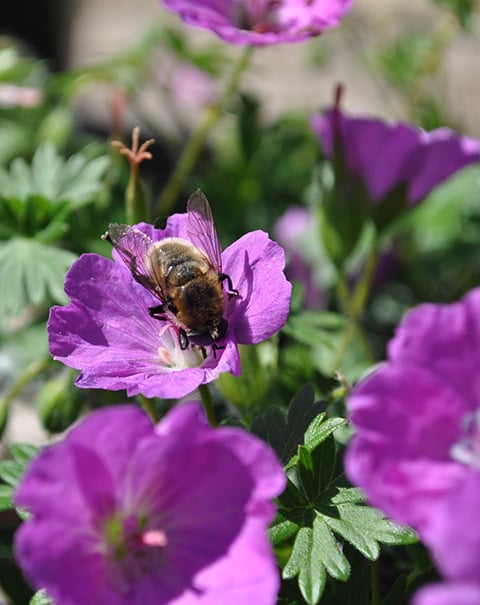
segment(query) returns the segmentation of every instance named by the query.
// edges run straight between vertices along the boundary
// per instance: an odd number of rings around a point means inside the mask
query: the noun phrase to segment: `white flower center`
[[[161,329],[159,333],[160,339],[160,345],[157,350],[158,354],[157,362],[167,370],[178,370],[200,366],[203,361],[203,356],[200,349],[195,346],[190,346],[184,350],[181,349],[177,332],[173,326],[167,322]]]
[[[465,465],[480,469],[480,408],[464,416],[462,420],[462,426],[464,433],[463,438],[452,446],[450,452],[453,459]]]

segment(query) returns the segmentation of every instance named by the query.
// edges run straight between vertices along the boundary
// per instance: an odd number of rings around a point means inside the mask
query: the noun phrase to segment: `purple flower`
[[[428,585],[417,592],[413,601],[413,605],[479,605],[480,601],[480,585],[476,584],[471,584],[455,583],[453,582],[434,585]]]
[[[171,96],[170,100],[176,109],[181,108],[191,112],[193,108],[204,107],[213,102],[217,95],[215,79],[212,76],[192,63],[185,60],[178,59],[173,55],[162,54],[161,61],[157,69],[158,80],[161,85]]]
[[[320,140],[325,155],[329,158],[334,157],[334,147],[338,145],[346,170],[363,182],[371,201],[375,204],[380,204],[396,188],[405,187],[405,205],[410,206],[415,205],[429,194],[432,190],[459,170],[472,163],[480,162],[480,142],[471,138],[459,135],[445,127],[427,133],[406,123],[389,124],[377,119],[365,117],[347,117],[338,108],[333,108],[320,115],[314,115],[311,119],[311,127]]]
[[[15,552],[20,565],[35,587],[45,588],[54,601],[63,605],[213,605],[275,604],[278,585],[276,564],[265,532],[274,514],[274,508],[270,500],[281,493],[286,483],[281,466],[268,446],[244,430],[236,428],[211,429],[205,422],[198,404],[193,402],[175,407],[155,428],[141,409],[128,405],[97,410],[70,431],[65,440],[46,449],[31,462],[16,494],[16,503],[30,512],[33,516],[20,527],[15,536]]]
[[[346,455],[346,470],[351,481],[365,489],[369,501],[397,521],[413,526],[428,545],[435,549],[440,535],[439,520],[448,501],[473,472],[477,475],[480,468],[480,296],[480,288],[469,293],[462,301],[449,305],[424,304],[410,312],[402,322],[388,348],[388,361],[354,388],[349,399],[350,415],[356,431]]]
[[[222,268],[240,295],[225,301],[228,330],[217,351],[208,346],[206,359],[200,347],[191,346],[184,351],[180,346],[177,326],[151,317],[147,309],[160,303],[148,289],[136,282],[115,250],[113,262],[96,254],[84,254],[75,262],[66,276],[65,289],[71,300],[69,306],[52,308],[48,325],[50,350],[55,359],[82,372],[76,382],[78,387],[114,390],[127,389],[129,396],[141,393],[147,397],[178,398],[190,393],[200,385],[213,381],[223,372],[241,373],[238,344],[254,344],[269,338],[283,326],[288,316],[291,288],[283,273],[285,252],[261,230],[245,234],[222,253]],[[143,223],[136,226],[154,241],[169,237],[178,237],[188,240],[186,213],[170,216],[164,231]]]
[[[226,41],[235,44],[264,45],[301,41],[313,36],[320,35],[326,30],[337,25],[341,19],[350,8],[353,0],[163,0],[164,5],[169,9],[179,14],[186,23],[210,29]]]
[[[321,309],[326,307],[326,297],[322,283],[322,275],[319,275],[319,271],[325,272],[325,264],[320,256],[325,254],[323,250],[319,250],[320,246],[318,231],[316,225],[314,213],[308,208],[300,206],[291,206],[278,220],[274,226],[274,236],[287,253],[287,275],[290,280],[300,282],[304,287],[304,298],[306,307],[312,309]]]
[[[418,593],[414,605],[436,605],[440,604],[473,605],[480,603],[480,526],[478,522],[478,512],[480,508],[480,453],[477,442],[476,460],[473,464],[473,468],[465,476],[460,484],[448,494],[440,511],[434,518],[432,531],[435,537],[434,553],[438,567],[448,581],[443,584],[428,586]]]

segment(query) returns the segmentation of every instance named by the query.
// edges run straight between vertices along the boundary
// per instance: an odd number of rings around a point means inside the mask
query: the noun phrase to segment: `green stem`
[[[216,103],[207,108],[197,128],[192,135],[181,155],[174,171],[159,197],[156,207],[156,214],[163,216],[170,214],[184,182],[191,172],[204,145],[206,138],[219,119],[237,89],[242,74],[248,65],[252,53],[253,47],[246,47],[226,82],[222,92]]]
[[[349,320],[351,328],[350,335],[356,334],[362,347],[365,358],[372,364],[375,362],[375,358],[366,334],[360,320],[363,309],[359,309],[355,308],[352,302],[352,297],[345,278],[341,272],[338,276],[337,291],[339,300],[342,307]],[[345,350],[348,342],[343,344]]]
[[[31,362],[20,375],[3,398],[0,399],[0,403],[1,417],[3,418],[7,413],[9,408],[14,400],[25,387],[29,383],[46,369],[51,362],[52,361],[50,355],[43,358],[32,362]]]
[[[379,564],[378,560],[373,561],[371,565],[371,605],[380,605],[380,601],[379,578]]]
[[[207,418],[211,426],[214,427],[218,425],[218,423],[214,409],[212,396],[208,386],[205,384],[198,386],[198,389]]]
[[[144,220],[148,220],[148,215],[146,199],[143,189],[139,174],[139,164],[131,164],[130,171],[130,176],[125,195],[126,207],[126,220],[128,224],[135,224]]]
[[[160,419],[158,415],[154,405],[153,400],[146,397],[142,395],[138,395],[138,399],[142,408],[150,417],[155,425]]]
[[[356,317],[360,317],[364,310],[367,303],[378,262],[378,249],[375,243],[374,246],[366,261],[362,276],[357,283],[351,298],[352,309]]]

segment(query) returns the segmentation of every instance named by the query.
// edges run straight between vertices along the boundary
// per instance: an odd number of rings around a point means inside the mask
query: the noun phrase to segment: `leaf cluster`
[[[343,417],[327,417],[325,405],[314,401],[314,391],[311,385],[303,388],[292,401],[286,418],[279,408],[269,407],[254,424],[252,430],[267,440],[285,464],[288,481],[286,490],[278,499],[278,515],[270,530],[271,539],[278,551],[284,580],[296,579],[303,602],[313,605],[319,602],[327,587],[327,581],[349,582],[352,566],[347,555],[353,547],[366,561],[376,561],[380,554],[380,544],[401,545],[415,543],[418,536],[409,528],[401,527],[385,518],[381,512],[366,505],[362,490],[348,486],[341,468],[341,457],[333,434],[347,422]]]

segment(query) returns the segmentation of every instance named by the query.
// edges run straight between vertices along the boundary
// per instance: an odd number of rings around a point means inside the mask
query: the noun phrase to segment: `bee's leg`
[[[179,342],[181,350],[186,350],[189,344],[189,340],[187,334],[183,328],[179,328]]]
[[[220,282],[227,281],[228,289],[227,293],[229,298],[236,297],[239,293],[237,289],[233,288],[232,280],[231,279],[229,275],[222,273],[219,276],[219,278]]]
[[[220,350],[227,348],[224,346],[220,346],[215,343],[211,344],[212,348],[214,359],[216,359],[216,353],[219,349]]]
[[[201,353],[204,360],[207,358],[207,351],[205,347],[203,346],[198,347],[200,348]]]
[[[166,309],[165,305],[161,304],[151,307],[148,308],[148,312],[150,316],[154,318],[162,321],[166,321],[167,317],[164,315],[166,311]]]

